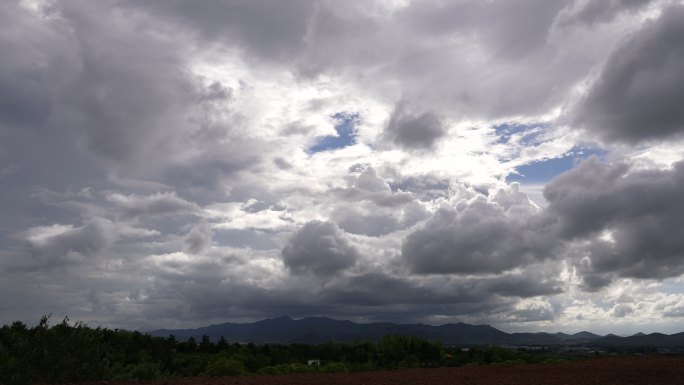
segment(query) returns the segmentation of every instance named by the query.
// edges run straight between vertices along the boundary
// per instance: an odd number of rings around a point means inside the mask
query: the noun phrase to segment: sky
[[[2,0],[0,8],[0,250],[0,324],[20,320],[34,325],[45,313],[108,327],[145,329],[194,327],[223,322],[247,322],[275,316],[323,316],[358,321],[490,324],[506,331],[591,331],[601,333],[684,332],[684,46],[684,2],[672,0],[286,0]]]

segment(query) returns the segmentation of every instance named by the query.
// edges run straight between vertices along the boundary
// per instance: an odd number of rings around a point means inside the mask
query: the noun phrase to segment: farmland
[[[651,356],[649,357],[612,357],[588,359],[583,361],[546,364],[533,364],[470,366],[446,368],[422,369],[409,369],[353,373],[301,374],[266,376],[218,377],[195,377],[153,382],[110,382],[109,385],[146,384],[153,385],[280,385],[355,384],[384,385],[402,384],[411,385],[444,384],[475,385],[500,384],[546,384],[550,385],[563,384],[583,385],[598,384],[659,384],[663,385],[684,383],[684,357]]]

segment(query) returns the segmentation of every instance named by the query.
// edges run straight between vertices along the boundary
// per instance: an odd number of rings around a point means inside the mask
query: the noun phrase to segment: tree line
[[[55,325],[49,325],[49,316],[45,316],[32,328],[18,321],[0,328],[0,385],[46,383],[67,383],[108,380],[153,380],[193,376],[221,376],[257,374],[270,375],[315,372],[340,372],[425,367],[522,362],[539,362],[546,359],[538,354],[512,351],[495,347],[477,347],[465,349],[458,347],[445,347],[440,343],[413,336],[387,335],[377,341],[358,341],[347,343],[330,342],[323,344],[271,344],[259,345],[225,341],[224,337],[214,343],[205,335],[198,341],[193,338],[180,342],[172,334],[167,338],[127,330],[89,327],[82,322],[71,323],[67,318]]]

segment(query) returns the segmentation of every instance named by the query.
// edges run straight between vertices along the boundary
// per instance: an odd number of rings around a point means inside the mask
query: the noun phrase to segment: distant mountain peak
[[[581,331],[572,335],[576,338],[591,339],[599,338],[602,336],[586,331]]]
[[[344,342],[358,340],[377,341],[387,335],[412,335],[431,340],[436,340],[448,345],[466,346],[495,344],[507,346],[516,346],[525,345],[540,346],[578,344],[596,344],[596,346],[640,346],[645,344],[649,346],[684,346],[684,333],[675,334],[670,336],[658,333],[648,334],[638,333],[630,337],[621,337],[611,334],[604,337],[585,331],[573,334],[559,333],[507,333],[488,325],[474,325],[461,322],[435,326],[423,324],[400,324],[388,322],[358,323],[347,320],[340,320],[322,316],[296,319],[284,315],[250,323],[227,323],[192,329],[169,330],[165,329],[150,331],[152,335],[166,337],[171,333],[179,340],[185,340],[192,337],[197,340],[204,335],[217,342],[223,336],[227,341],[245,343],[306,343],[317,344],[331,341]]]

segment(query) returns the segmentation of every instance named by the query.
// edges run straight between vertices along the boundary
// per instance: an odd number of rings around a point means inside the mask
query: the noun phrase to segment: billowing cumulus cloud
[[[684,188],[682,138],[682,6],[668,0],[448,1],[208,0],[190,6],[182,1],[17,0],[0,3],[0,280],[0,322],[33,321],[47,312],[113,327],[176,327],[277,316],[325,315],[358,320],[492,323],[505,329],[571,331],[650,324],[656,331],[672,330],[684,312],[682,209],[678,193]]]
[[[624,164],[605,164],[594,158],[584,162],[575,169],[554,179],[545,189],[545,196],[549,202],[548,213],[557,219],[561,237],[583,241],[580,266],[587,277],[587,284],[594,287],[609,284],[614,276],[641,278],[663,278],[680,276],[684,270],[684,234],[681,230],[684,210],[678,195],[684,185],[684,163],[677,163],[670,169],[658,170],[635,170]]]
[[[363,234],[371,236],[377,236],[389,234],[398,230],[410,227],[422,220],[427,219],[430,215],[428,211],[413,194],[405,191],[393,191],[384,179],[379,176],[375,169],[369,167],[360,172],[350,183],[349,187],[336,190],[337,195],[341,201],[330,213],[330,217],[341,228],[347,232],[355,234]]]
[[[422,274],[449,274],[498,273],[529,264],[537,259],[549,257],[550,248],[543,240],[544,229],[538,224],[532,203],[523,195],[524,200],[512,205],[504,198],[508,193],[500,191],[491,201],[479,194],[469,200],[460,200],[451,207],[443,206],[419,229],[407,236],[402,246],[402,256],[412,271]],[[503,205],[496,202],[497,198],[503,200]],[[513,194],[520,193],[514,188]]]
[[[299,230],[295,234],[282,251],[283,262],[287,268],[296,273],[311,273],[322,276],[331,275],[352,266],[359,257],[359,252],[345,237],[344,233],[332,222],[311,221],[307,223]]]

